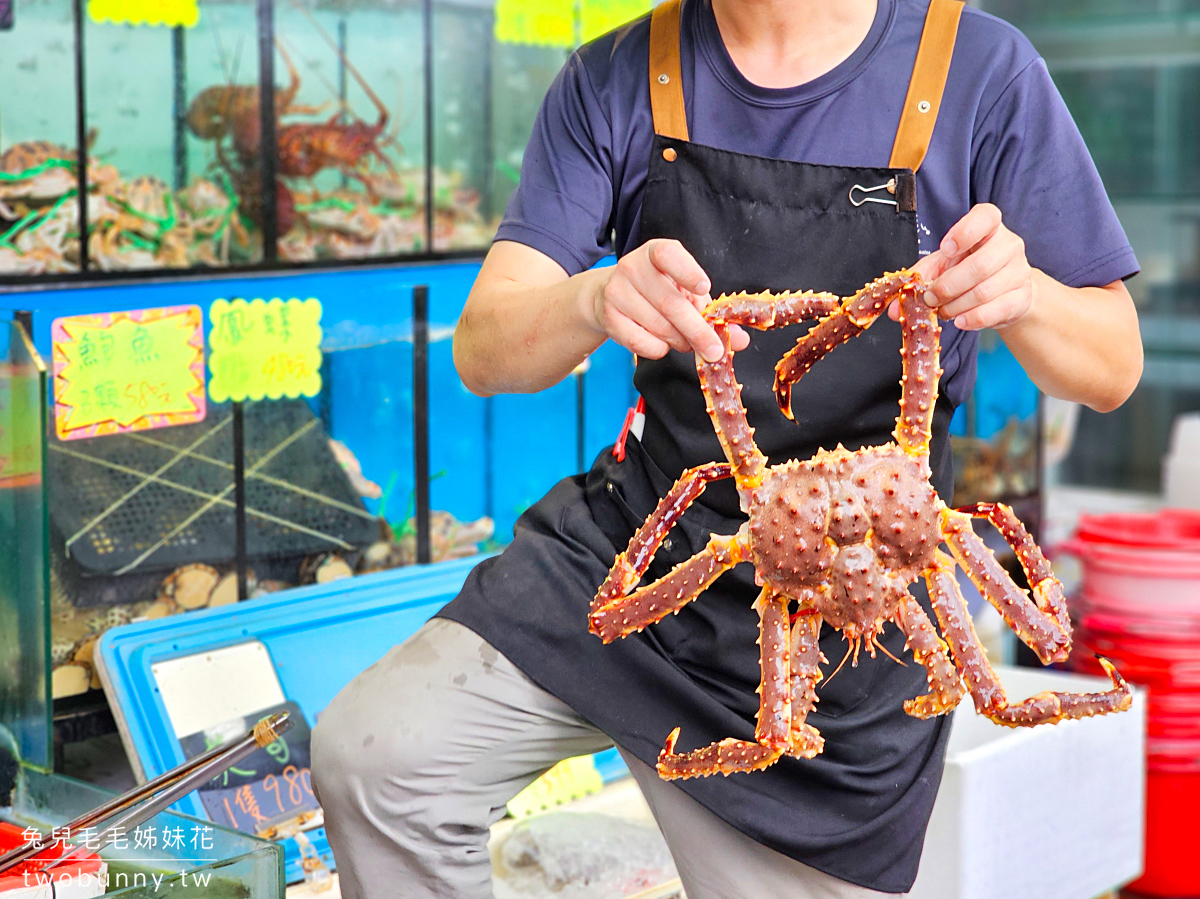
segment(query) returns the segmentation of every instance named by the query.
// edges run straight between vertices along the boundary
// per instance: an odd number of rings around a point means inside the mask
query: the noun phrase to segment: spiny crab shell
[[[768,583],[780,593],[795,596],[815,591],[814,605],[829,624],[843,631],[852,645],[872,645],[886,619],[892,618],[909,585],[934,559],[938,517],[937,498],[923,460],[891,445],[850,451],[840,446],[804,462],[792,461],[767,469],[762,484],[752,491],[749,527],[757,584]]]

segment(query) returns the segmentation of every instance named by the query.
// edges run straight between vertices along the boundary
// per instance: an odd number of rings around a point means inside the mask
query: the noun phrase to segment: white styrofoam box
[[[1195,457],[1200,456],[1200,413],[1185,413],[1177,416],[1173,421],[1170,448],[1172,454]]]
[[[1174,452],[1164,457],[1163,464],[1163,489],[1165,502],[1168,507],[1200,509],[1200,447],[1193,453]]]
[[[1029,728],[1004,728],[977,714],[968,698],[956,709],[945,772],[926,836],[919,874],[909,899],[1092,899],[1135,878],[1142,871],[1143,841],[1146,699],[1140,690],[1128,712]],[[1044,691],[1096,692],[1110,688],[1108,680],[1027,668],[996,667],[1011,702]]]
[[[1200,508],[1200,413],[1185,413],[1177,416],[1173,421],[1169,453],[1163,458],[1163,490],[1167,506],[1191,508]]]

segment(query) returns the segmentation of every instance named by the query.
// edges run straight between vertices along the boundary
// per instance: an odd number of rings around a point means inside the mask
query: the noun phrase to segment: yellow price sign
[[[202,421],[205,415],[202,321],[199,306],[179,306],[58,318],[52,324],[52,334],[55,399],[55,428],[59,439],[77,439]]]
[[[651,7],[651,0],[580,0],[580,33],[582,42],[586,43],[650,11]]]
[[[176,27],[194,27],[200,18],[197,0],[88,0],[88,15],[93,21],[101,24],[105,23]]]
[[[646,13],[651,9],[651,0],[580,0],[578,5],[557,0],[497,0],[494,15],[494,36],[496,41],[506,43],[571,48],[578,42],[585,43]]]
[[[494,35],[496,42],[569,48],[575,45],[575,18],[573,4],[555,0],[497,0],[494,12]]]
[[[557,764],[509,801],[507,809],[513,817],[525,817],[600,790],[603,786],[603,780],[596,767],[592,756],[580,756],[567,759]]]
[[[274,298],[270,300],[219,299],[213,302],[209,311],[210,382],[209,395],[214,402],[291,398],[316,395],[321,389],[321,303],[313,297],[307,300]]]
[[[35,483],[40,479],[41,459],[41,412],[38,385],[39,370],[31,363],[23,364],[0,363],[0,488],[8,488]]]

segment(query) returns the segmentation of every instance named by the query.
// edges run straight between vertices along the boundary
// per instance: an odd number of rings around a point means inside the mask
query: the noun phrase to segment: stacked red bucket
[[[1200,864],[1196,863],[1196,848],[1200,843],[1200,694],[1200,511],[1168,510],[1153,514],[1082,515],[1074,537],[1059,549],[1080,558],[1084,579],[1071,604],[1076,633],[1071,665],[1081,672],[1103,674],[1094,656],[1109,658],[1128,680],[1148,688],[1147,778],[1145,874],[1128,888],[1132,893],[1157,897],[1200,897]]]

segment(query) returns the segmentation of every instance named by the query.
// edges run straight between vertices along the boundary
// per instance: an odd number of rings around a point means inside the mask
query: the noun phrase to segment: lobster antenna
[[[387,116],[387,110],[385,106],[353,64],[346,57],[334,39],[312,14],[310,10],[299,0],[291,0],[292,3],[318,32],[334,52],[348,71],[382,114]]]
[[[295,51],[301,62],[308,70],[312,72],[332,96],[337,97],[338,93],[337,89],[312,61],[298,51]],[[276,45],[279,52],[286,62],[290,63],[290,58],[281,39],[276,37]],[[347,110],[341,108],[340,112],[346,112]]]
[[[218,56],[223,75],[225,76],[227,84],[233,85],[233,75],[230,70],[229,59],[224,50],[223,43],[221,39],[219,25],[219,14],[214,11],[213,26],[213,36],[218,52]]]

